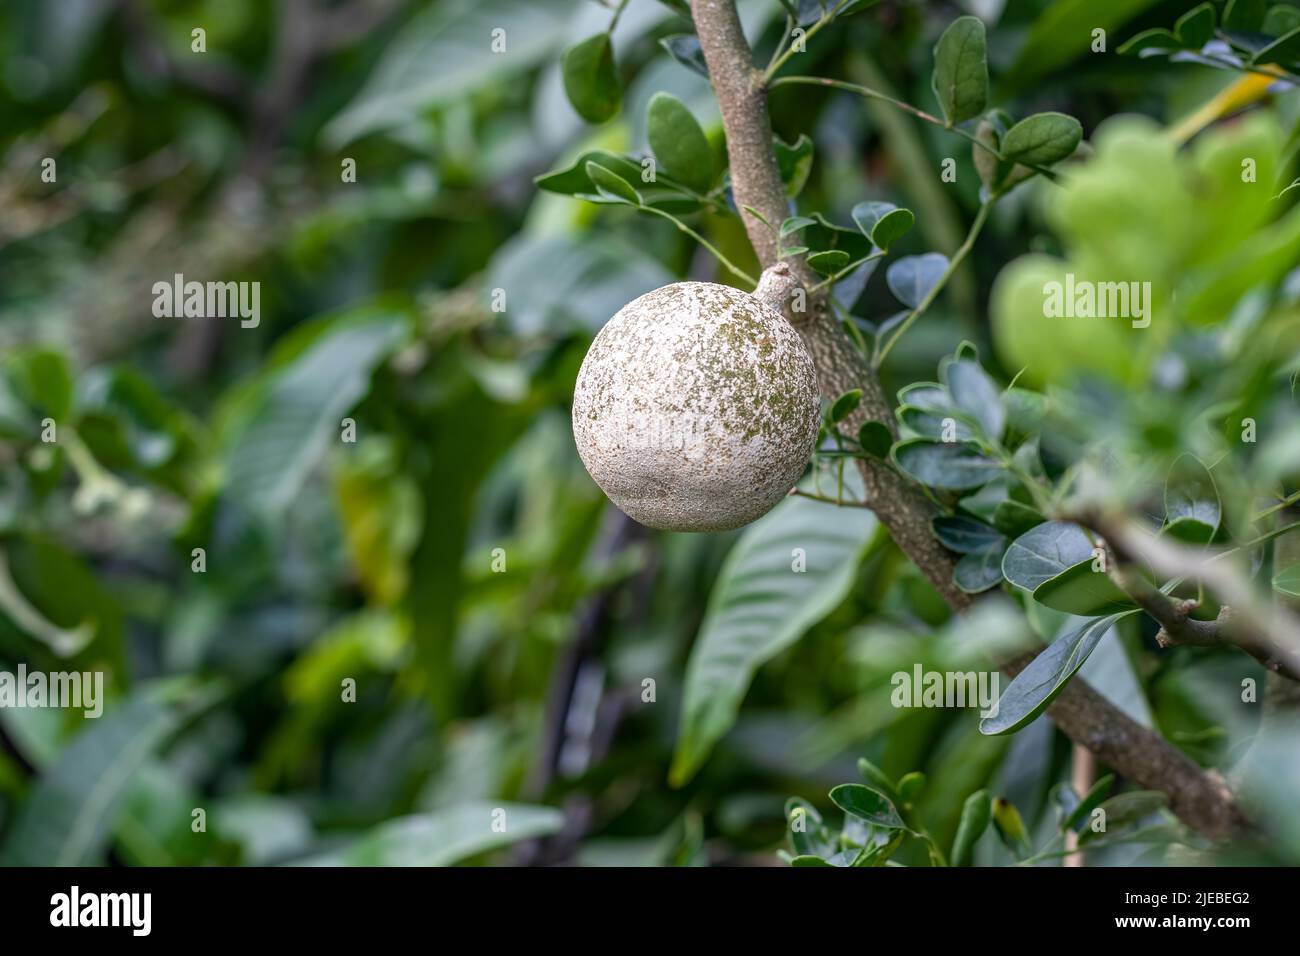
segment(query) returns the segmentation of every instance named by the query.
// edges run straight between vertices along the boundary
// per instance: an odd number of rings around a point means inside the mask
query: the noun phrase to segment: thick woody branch
[[[756,253],[766,268],[778,262],[779,248],[773,226],[787,219],[789,207],[774,154],[771,124],[761,72],[755,66],[732,0],[692,0],[693,19],[723,117],[734,198]],[[1202,769],[1153,730],[1138,725],[1079,679],[1073,680],[1049,710],[1050,717],[1071,739],[1091,750],[1099,759],[1141,785],[1167,793],[1173,811],[1192,827],[1212,837],[1222,837],[1243,826],[1244,820],[1222,778]],[[926,496],[883,462],[863,459],[861,466],[869,505],[900,547],[957,612],[968,608],[972,599],[952,583],[953,559],[930,532],[933,507]],[[891,406],[874,371],[833,317],[822,297],[810,297],[805,314],[786,313],[800,332],[816,364],[822,394],[832,399],[849,390],[862,389],[863,401],[846,425],[854,430],[867,420],[879,421],[897,433]],[[814,283],[802,260],[789,263],[794,275],[807,287]],[[1030,654],[1002,665],[1005,673],[1015,675],[1033,658]]]

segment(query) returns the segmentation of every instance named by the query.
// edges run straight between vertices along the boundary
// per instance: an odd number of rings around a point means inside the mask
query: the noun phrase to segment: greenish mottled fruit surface
[[[797,332],[774,307],[741,290],[718,284],[685,281],[659,288],[627,304],[600,330],[584,360],[574,389],[573,424],[577,449],[589,473],[609,498],[630,517],[652,528],[677,531],[721,531],[745,525],[769,511],[796,484],[813,452],[819,428],[819,401],[815,367]]]

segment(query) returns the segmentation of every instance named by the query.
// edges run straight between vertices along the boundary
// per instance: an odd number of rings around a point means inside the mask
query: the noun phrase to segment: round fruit
[[[574,436],[585,467],[607,496],[628,515],[649,527],[677,531],[721,531],[745,525],[767,512],[793,488],[811,457],[819,429],[819,401],[815,367],[796,330],[770,302],[726,285],[685,281],[653,290],[623,307],[596,336],[578,374],[573,405]]]

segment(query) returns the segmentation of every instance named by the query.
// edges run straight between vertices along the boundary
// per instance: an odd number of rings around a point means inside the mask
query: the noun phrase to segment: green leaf
[[[383,308],[365,308],[325,322],[313,341],[254,387],[248,406],[224,456],[229,495],[264,516],[280,516],[297,494],[307,476],[337,435],[341,418],[367,393],[374,369],[405,339],[409,327],[405,316]]]
[[[9,829],[9,838],[0,852],[0,862],[7,866],[82,866],[102,864],[118,808],[143,765],[179,725],[181,712],[151,696],[135,696],[121,707],[87,723],[33,787]]]
[[[573,163],[567,167],[536,177],[535,182],[540,189],[564,195],[594,194],[597,188],[588,175],[586,168],[589,162],[599,165],[630,182],[639,178],[641,170],[638,164],[629,158],[603,150],[593,150],[584,153]]]
[[[707,79],[709,74],[700,43],[697,37],[692,34],[678,34],[664,37],[660,39],[659,43],[676,61],[699,75]]]
[[[874,517],[864,509],[842,509],[805,498],[789,497],[742,533],[723,565],[710,596],[708,608],[688,661],[678,742],[670,777],[675,787],[684,784],[699,768],[712,748],[734,723],[741,701],[757,668],[792,644],[845,598],[855,578],[858,561],[877,527]],[[807,570],[797,574],[792,568],[793,550],[802,549]]]
[[[1258,66],[1277,63],[1293,64],[1300,60],[1300,26],[1279,38],[1258,52],[1252,59],[1252,64]]]
[[[32,348],[19,351],[7,359],[6,364],[28,404],[35,408],[44,416],[48,416],[61,423],[71,414],[73,395],[72,372],[67,358],[60,352],[45,348]]]
[[[1116,52],[1121,55],[1134,54],[1142,55],[1145,50],[1168,51],[1183,50],[1183,43],[1168,30],[1161,28],[1156,28],[1143,31],[1119,46]]]
[[[996,713],[980,720],[980,733],[987,735],[998,735],[1015,732],[1030,723],[1042,713],[1062,690],[1103,638],[1119,620],[1134,612],[1128,611],[1085,621],[1056,640],[1012,680],[998,701]]]
[[[564,89],[575,110],[582,118],[591,123],[601,123],[613,117],[618,111],[621,102],[622,88],[614,64],[612,46],[609,34],[602,31],[572,46],[560,58]]]
[[[900,799],[905,806],[912,806],[919,797],[924,788],[926,780],[925,774],[917,771],[907,773],[899,780],[897,791]]]
[[[839,396],[833,404],[830,410],[830,421],[837,424],[845,419],[857,409],[861,402],[862,393],[860,389],[854,389]]]
[[[652,97],[647,108],[647,136],[649,144],[659,164],[668,174],[699,193],[707,192],[714,179],[714,160],[706,136],[696,119],[680,100],[666,92],[659,92]]]
[[[632,185],[617,174],[594,162],[588,162],[585,171],[595,187],[599,196],[616,201],[638,206],[642,205],[642,197]]]
[[[972,442],[940,442],[919,438],[901,442],[894,447],[892,454],[898,467],[923,484],[931,488],[951,490],[963,490],[980,487],[1001,471],[1001,464],[987,456]]]
[[[1222,514],[1221,501],[1213,477],[1206,466],[1196,456],[1184,453],[1173,462],[1166,479],[1164,494],[1166,530],[1179,539],[1204,543],[1210,540],[1219,527]],[[1209,535],[1202,538],[1204,531],[1197,524],[1209,529]],[[1182,524],[1180,529],[1171,528],[1176,524]]]
[[[1136,603],[1112,581],[1106,572],[1093,570],[1093,559],[1090,558],[1069,568],[1060,574],[1039,585],[1033,592],[1034,600],[1045,606],[1079,616],[1092,616],[1110,614],[1136,607]]]
[[[811,855],[801,855],[793,857],[790,861],[791,867],[822,867],[833,868],[834,864],[828,863],[820,857]]]
[[[1002,563],[1003,573],[1007,580],[1018,587],[1033,592],[1042,584],[1083,561],[1092,559],[1094,546],[1081,527],[1076,524],[1058,521],[1049,521],[1038,525],[1014,540],[1008,548]]]
[[[1293,598],[1300,598],[1300,563],[1290,566],[1273,576],[1272,585],[1273,590]]]
[[[1112,834],[1116,830],[1137,822],[1165,807],[1169,799],[1163,792],[1146,790],[1123,793],[1109,799],[1099,805],[1104,814],[1105,830],[1095,831],[1090,828],[1085,828],[1080,832],[1079,845],[1081,846]]]
[[[935,63],[932,79],[932,87],[949,126],[981,114],[986,107],[988,95],[988,74],[985,29],[982,21],[973,16],[963,16],[954,21],[944,32],[934,49]]]
[[[1003,579],[1000,565],[1003,554],[1003,546],[999,544],[978,552],[965,555],[954,565],[953,580],[959,589],[968,594],[980,593],[1001,583]]]
[[[940,515],[932,519],[931,526],[937,538],[948,549],[961,554],[971,554],[984,551],[993,546],[1005,543],[1006,539],[998,530],[984,523],[971,518],[957,515]]]
[[[1002,155],[1005,160],[1035,166],[1049,166],[1067,158],[1075,152],[1082,138],[1082,125],[1073,117],[1057,112],[1045,112],[1030,116],[1013,126],[1002,139]]]
[[[1011,498],[1007,498],[997,503],[992,515],[993,526],[1010,539],[1014,539],[1026,533],[1033,528],[1044,522],[1044,516],[1033,508]]]
[[[956,867],[971,865],[974,845],[987,828],[992,817],[992,806],[988,791],[979,790],[968,797],[963,804],[959,824],[950,853],[950,865]]]
[[[948,258],[939,253],[928,253],[921,255],[902,257],[891,263],[886,273],[886,280],[892,294],[911,309],[916,309],[941,280],[949,265]]]
[[[779,137],[774,137],[774,148],[782,181],[785,187],[786,196],[792,199],[798,196],[806,183],[812,167],[813,159],[813,141],[805,134],[801,134],[793,145],[784,143]]]
[[[864,780],[871,784],[873,788],[883,793],[892,800],[897,800],[897,792],[895,782],[877,766],[865,758],[860,758],[857,762],[857,769]]]
[[[427,119],[430,109],[470,101],[470,94],[487,86],[504,84],[551,59],[570,38],[574,12],[583,5],[582,0],[452,0],[434,5],[422,5],[381,48],[379,61],[358,93],[325,128],[322,135],[333,149],[376,131],[395,129]],[[507,51],[495,55],[489,45],[497,28],[508,28]]]
[[[849,254],[841,250],[828,250],[813,253],[807,257],[807,265],[821,275],[827,276],[834,275],[848,265],[851,260]]]
[[[958,409],[962,411],[979,424],[984,435],[991,442],[996,443],[1001,440],[1006,424],[1007,414],[1000,389],[977,362],[968,359],[945,362],[941,367],[940,375]]]
[[[858,435],[858,440],[864,452],[876,458],[884,460],[888,458],[894,439],[888,427],[879,421],[868,421],[861,426]]]
[[[1061,827],[1062,832],[1073,829],[1089,817],[1093,809],[1097,808],[1110,792],[1115,780],[1115,774],[1108,774],[1095,782],[1083,799],[1079,802],[1062,822]]]
[[[1199,50],[1213,37],[1216,19],[1213,6],[1209,3],[1203,3],[1176,20],[1174,31],[1179,41],[1186,47]]]
[[[808,226],[816,224],[816,220],[812,218],[803,216],[797,216],[788,218],[782,222],[779,228],[779,237],[784,238],[793,233],[800,231]]]
[[[496,801],[459,804],[431,813],[400,817],[381,824],[346,847],[294,863],[301,866],[390,867],[442,867],[518,841],[554,834],[564,825],[564,814],[556,808]]]
[[[1020,46],[1020,50],[1010,68],[1000,72],[998,99],[1006,100],[1040,85],[1043,80],[1077,60],[1090,58],[1095,29],[1103,29],[1107,37],[1118,36],[1124,25],[1159,1],[1153,0],[1056,0],[1042,8]]]
[[[863,234],[868,237],[878,249],[887,250],[913,227],[916,218],[911,211],[887,202],[870,201],[854,205],[851,215],[855,223]]]
[[[1225,31],[1254,32],[1259,30],[1264,20],[1268,4],[1266,0],[1229,0],[1223,16],[1222,26]]]
[[[1275,4],[1268,9],[1262,28],[1262,33],[1272,37],[1281,37],[1300,27],[1300,9],[1282,4]]]
[[[874,825],[890,829],[907,829],[894,806],[885,795],[862,784],[850,783],[834,787],[829,794],[832,801],[841,809]]]

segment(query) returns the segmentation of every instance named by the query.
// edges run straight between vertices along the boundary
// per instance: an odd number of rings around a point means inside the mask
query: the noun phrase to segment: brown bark
[[[772,145],[772,131],[762,73],[756,68],[732,0],[692,0],[693,17],[722,115],[735,200],[754,249],[765,268],[777,263],[778,245],[774,229],[788,216],[788,205]],[[1075,678],[1048,711],[1057,726],[1074,741],[1092,751],[1099,760],[1143,786],[1168,794],[1171,808],[1186,824],[1209,836],[1221,838],[1244,825],[1244,819],[1225,781],[1216,773],[1204,770],[1156,733],[1135,723],[1084,682]],[[870,506],[896,542],[956,611],[967,609],[972,599],[952,584],[953,559],[934,537],[929,524],[934,508],[920,491],[882,463],[864,460],[861,465]],[[848,426],[854,429],[867,420],[883,421],[895,434],[898,428],[878,377],[822,301],[809,301],[806,313],[788,313],[815,359],[822,393],[830,399],[859,387],[864,400]],[[1001,669],[1013,676],[1033,658],[1029,654],[1006,663]],[[789,263],[795,277],[810,286],[810,273],[801,260]]]

